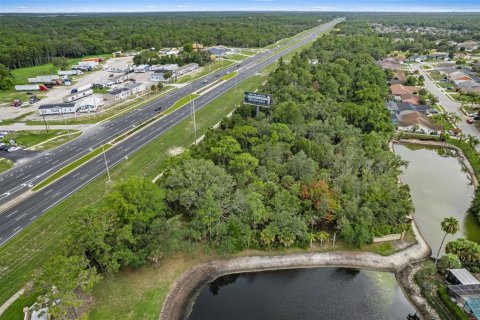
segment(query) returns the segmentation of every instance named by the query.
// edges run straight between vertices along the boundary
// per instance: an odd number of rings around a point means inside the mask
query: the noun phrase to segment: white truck
[[[90,84],[85,85],[77,88],[73,88],[71,91],[71,94],[78,92],[86,91],[87,90],[93,88],[93,84],[90,83]]]
[[[38,85],[16,85],[15,88],[16,91],[36,91],[40,90],[40,86]]]
[[[80,75],[84,73],[80,70],[60,70],[59,72],[58,70],[58,75],[63,76],[76,75]]]

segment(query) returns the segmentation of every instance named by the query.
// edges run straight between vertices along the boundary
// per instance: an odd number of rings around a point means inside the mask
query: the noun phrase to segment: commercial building
[[[55,103],[53,104],[46,104],[39,106],[38,110],[40,115],[44,116],[45,115],[59,115],[66,114],[75,113],[76,109],[75,107],[75,103]]]
[[[124,100],[130,96],[131,94],[131,90],[125,87],[121,87],[121,88],[114,89],[110,91],[105,95],[105,99],[108,101],[115,102],[119,101]]]

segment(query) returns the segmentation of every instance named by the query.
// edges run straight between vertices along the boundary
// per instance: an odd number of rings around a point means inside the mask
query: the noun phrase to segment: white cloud
[[[188,8],[191,6],[187,5],[177,5],[176,8]]]
[[[158,8],[158,6],[154,5],[149,5],[145,7],[149,8]]]
[[[17,7],[17,9],[26,9],[29,7],[24,6],[21,6]]]

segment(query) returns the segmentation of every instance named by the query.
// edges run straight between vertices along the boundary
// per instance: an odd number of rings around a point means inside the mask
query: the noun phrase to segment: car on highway
[[[164,108],[161,106],[159,106],[155,108],[154,111],[160,111]]]
[[[206,82],[207,84],[209,80],[207,79],[205,79],[201,82],[205,84]]]
[[[220,75],[220,73],[218,73],[214,76],[219,77]]]
[[[11,146],[5,151],[10,152],[14,152],[20,149],[20,147],[15,146]]]

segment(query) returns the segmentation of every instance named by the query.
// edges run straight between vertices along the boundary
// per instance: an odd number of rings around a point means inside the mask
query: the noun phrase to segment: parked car
[[[114,75],[115,74],[110,74],[109,77],[113,77]]]
[[[434,114],[439,114],[439,111],[435,109],[431,109],[427,111],[429,112],[427,113]]]
[[[470,117],[465,121],[469,124],[473,124],[474,123],[474,119]]]

